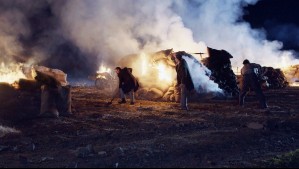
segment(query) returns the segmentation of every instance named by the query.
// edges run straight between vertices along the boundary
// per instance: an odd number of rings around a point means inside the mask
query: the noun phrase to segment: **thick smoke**
[[[55,68],[61,69],[71,75],[80,75],[93,72],[96,67],[93,60],[97,60],[97,56],[91,56],[83,53],[78,46],[63,35],[60,20],[53,12],[54,7],[50,1],[44,0],[0,0],[0,19],[1,23],[0,28],[0,61],[5,63],[18,62],[32,64],[38,64]]]
[[[84,52],[97,54],[102,58],[104,62],[115,63],[123,56],[143,51],[148,52],[154,52],[160,50],[172,48],[176,50],[196,51],[200,48],[200,44],[194,42],[192,31],[184,26],[182,18],[175,13],[172,9],[173,1],[169,0],[153,0],[149,1],[145,0],[115,0],[111,1],[107,0],[99,0],[101,1],[90,0],[84,1],[78,0],[67,1],[65,6],[59,9],[63,24],[64,32],[70,39],[78,44]]]
[[[63,0],[0,0],[0,18],[1,22],[0,29],[0,60],[8,61],[12,60],[24,62],[32,62],[61,69],[69,74],[86,75],[96,71],[101,62],[116,66],[121,58],[129,54],[143,52],[154,52],[160,50],[172,48],[176,51],[183,50],[187,52],[206,52],[203,46],[207,45],[213,48],[226,50],[234,56],[232,66],[239,66],[245,58],[263,65],[279,67],[284,62],[293,62],[291,51],[281,51],[282,43],[275,41],[267,41],[264,31],[251,29],[248,23],[242,21],[243,7],[249,4],[255,4],[257,0],[160,0]]]
[[[202,64],[196,60],[192,58],[186,57],[185,56],[183,57],[187,63],[190,72],[191,69],[192,71],[192,73],[190,74],[194,84],[195,90],[199,93],[209,93],[213,92],[222,93],[224,92],[219,88],[218,84],[213,81],[210,80],[209,76],[211,73],[209,69]]]
[[[234,56],[232,63],[233,66],[241,66],[244,59],[259,63],[266,66],[281,67],[294,62],[292,51],[281,51],[283,44],[277,41],[267,41],[264,30],[252,30],[249,24],[242,20],[243,12],[243,8],[250,4],[255,4],[258,0],[190,0],[186,1],[176,0],[153,0],[149,1],[145,0],[116,0],[112,1],[106,0],[90,0],[84,1],[78,0],[66,1],[64,6],[59,8],[58,12],[62,20],[65,35],[78,45],[84,52],[95,53],[106,62],[115,64],[119,58],[128,54],[135,53],[142,51],[154,51],[171,48],[177,51],[182,50],[189,52],[206,52],[202,47],[204,42],[209,46],[218,49],[225,49]]]
[[[243,12],[243,7],[244,7],[250,4],[255,4],[257,0],[205,0],[201,1],[188,1],[192,3],[181,2],[176,5],[176,10],[182,17],[185,24],[188,27],[193,31],[195,39],[203,41],[209,46],[218,49],[222,49],[226,50],[233,55],[232,64],[234,66],[241,66],[244,59],[249,59],[250,61],[259,63],[266,66],[281,67],[299,62],[294,60],[293,53],[292,51],[282,51],[283,44],[278,41],[270,41],[266,40],[266,33],[262,30],[251,29],[250,25],[242,20]]]

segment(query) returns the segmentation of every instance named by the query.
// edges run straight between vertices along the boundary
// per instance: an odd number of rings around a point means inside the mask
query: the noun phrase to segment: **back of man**
[[[121,103],[126,103],[126,99],[125,94],[130,94],[131,102],[130,104],[134,105],[135,99],[134,92],[138,91],[139,85],[136,79],[133,75],[132,73],[132,69],[126,67],[122,69],[119,67],[118,66],[115,70],[118,75],[119,79],[119,88],[121,101],[118,102]]]
[[[241,69],[242,81],[241,86],[242,84],[242,88],[250,88],[251,90],[255,90],[260,88],[259,80],[259,76],[261,76],[261,66],[257,64],[253,63],[247,63],[249,64],[244,64],[243,68]]]
[[[179,85],[181,90],[180,93],[180,97],[181,97],[180,101],[180,105],[182,110],[188,110],[188,95],[189,95],[187,91],[192,91],[194,88],[194,86],[190,73],[187,63],[183,58],[184,52],[177,52],[175,55],[175,60],[177,65],[176,67],[177,75],[177,79],[178,87]]]
[[[247,60],[244,60],[243,64],[244,64],[243,68],[241,70],[242,80],[241,85],[241,89],[239,99],[239,105],[242,106],[244,105],[244,100],[247,93],[247,92],[251,91],[255,91],[255,92],[259,99],[261,108],[267,108],[267,106],[264,94],[263,94],[259,81],[259,76],[261,76],[261,66],[257,64],[253,63],[251,63]]]
[[[131,91],[132,90],[136,91],[138,88],[137,89],[138,84],[136,79],[132,74],[129,69],[129,68],[124,67],[126,68],[121,69],[119,76],[119,87],[123,89],[124,93],[127,93]]]

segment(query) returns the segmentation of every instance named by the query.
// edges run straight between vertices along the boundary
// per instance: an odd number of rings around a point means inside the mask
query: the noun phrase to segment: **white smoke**
[[[86,52],[91,53],[95,53],[101,58],[107,62],[115,63],[117,59],[128,54],[137,53],[141,51],[155,51],[172,48],[176,51],[183,50],[187,52],[202,52],[202,41],[209,46],[213,48],[226,50],[234,56],[232,60],[233,66],[241,66],[242,61],[246,59],[266,66],[281,67],[294,61],[293,55],[291,51],[281,51],[283,43],[276,41],[266,41],[264,30],[253,30],[248,23],[242,21],[243,7],[250,4],[255,4],[258,0],[194,0],[190,1],[174,0],[112,0],[71,0],[65,1],[64,5],[57,8],[57,14],[61,17],[65,35],[79,46]]]
[[[223,93],[223,91],[219,88],[218,84],[211,80],[210,80],[209,76],[206,76],[211,74],[210,70],[202,64],[193,58],[191,58],[183,56],[183,57],[187,63],[190,73],[195,89],[198,93],[212,93],[210,92],[217,93]]]
[[[299,63],[298,60],[295,60],[292,51],[281,51],[283,44],[278,41],[270,41],[266,40],[265,30],[255,30],[250,27],[249,23],[242,21],[243,11],[243,7],[249,4],[254,4],[259,0],[200,0],[198,1],[192,1],[193,3],[187,3],[181,1],[177,6],[177,10],[187,27],[188,27],[193,31],[195,39],[203,41],[209,46],[213,48],[226,50],[233,55],[232,64],[234,66],[241,66],[244,59],[249,59],[250,61],[258,63],[265,66],[280,67],[280,68],[291,64]]]
[[[0,59],[7,59],[28,50],[32,52],[30,55],[35,55],[40,60],[46,59],[43,57],[49,57],[49,53],[55,50],[53,46],[62,44],[67,40],[76,44],[81,49],[77,53],[82,52],[87,56],[88,64],[101,60],[107,63],[116,64],[120,58],[128,54],[146,52],[152,52],[172,48],[176,51],[197,52],[207,52],[203,48],[203,44],[216,49],[222,49],[226,50],[234,56],[232,62],[233,66],[241,66],[242,61],[246,58],[253,62],[266,66],[281,67],[298,62],[293,57],[292,51],[281,51],[283,43],[276,41],[267,41],[264,30],[253,30],[250,25],[242,20],[243,11],[243,7],[250,4],[255,4],[258,0],[149,0],[59,0],[22,1],[18,0],[1,0],[0,24]],[[48,27],[54,26],[52,30],[38,35],[35,46],[30,46],[28,49],[19,41],[20,37],[27,37],[34,34],[33,30],[42,31],[27,24],[31,16],[39,16],[34,14],[38,10],[49,10],[53,18],[48,18]]]
[[[166,49],[173,48],[177,51],[181,50],[190,51],[198,51],[201,47],[200,43],[194,41],[192,31],[184,26],[182,18],[172,10],[173,0],[150,0],[152,1],[144,0],[98,0],[100,1],[88,0],[84,1],[78,0],[70,0],[60,11],[65,32],[68,37],[77,43],[85,52],[96,53],[101,57],[111,62],[116,60],[123,56],[134,53],[139,53],[142,51],[149,52],[153,52]]]

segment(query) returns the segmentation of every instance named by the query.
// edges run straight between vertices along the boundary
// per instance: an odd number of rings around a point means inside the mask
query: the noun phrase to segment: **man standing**
[[[131,102],[129,103],[134,106],[135,100],[134,92],[138,91],[139,85],[136,79],[132,74],[132,69],[126,67],[122,69],[120,67],[116,67],[115,70],[116,74],[117,73],[119,80],[119,89],[121,101],[120,99],[119,104],[127,103],[126,102],[125,94],[128,94],[129,92]]]
[[[187,63],[183,58],[183,55],[186,53],[182,51],[175,53],[174,56],[176,64],[177,80],[177,84],[180,88],[181,92],[180,107],[181,110],[188,110],[188,96],[190,92],[190,91],[194,90],[194,85],[191,77],[190,74]]]
[[[241,84],[241,89],[239,97],[239,105],[242,106],[244,105],[244,100],[247,93],[251,90],[255,91],[255,92],[259,99],[260,104],[260,108],[264,109],[268,107],[266,103],[265,97],[261,88],[261,86],[259,82],[259,76],[261,76],[261,66],[258,64],[250,63],[247,59],[243,61],[243,65],[244,65],[241,70],[242,79]]]

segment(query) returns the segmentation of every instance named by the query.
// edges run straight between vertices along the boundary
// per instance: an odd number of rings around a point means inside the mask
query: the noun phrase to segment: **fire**
[[[172,81],[171,70],[169,68],[168,69],[166,65],[162,63],[158,63],[157,67],[156,68],[158,69],[158,73],[159,79],[160,81],[164,81],[169,83]]]
[[[2,62],[0,65],[0,82],[4,82],[7,83],[12,84],[22,78],[26,78],[22,70],[22,64],[13,64],[13,63],[6,65],[6,64]]]
[[[145,54],[143,52],[140,57],[141,57],[141,64],[142,68],[141,66],[142,73],[141,71],[142,76],[145,76],[146,75],[148,71],[148,67],[149,63],[147,58]]]
[[[136,62],[133,66],[134,70],[135,68],[135,73],[140,80],[146,84],[150,86],[154,85],[154,86],[162,88],[172,85],[175,79],[175,68],[166,63],[164,56],[163,56],[161,60],[161,57],[156,58],[150,55],[148,55],[144,53],[142,53],[136,61]]]
[[[299,87],[299,82],[293,82],[295,83],[291,83],[290,86],[295,87]]]
[[[97,78],[102,78],[106,79],[105,73],[106,74],[111,74],[112,73],[110,68],[107,67],[102,64],[101,63],[101,67],[100,65],[98,72],[97,70]]]

